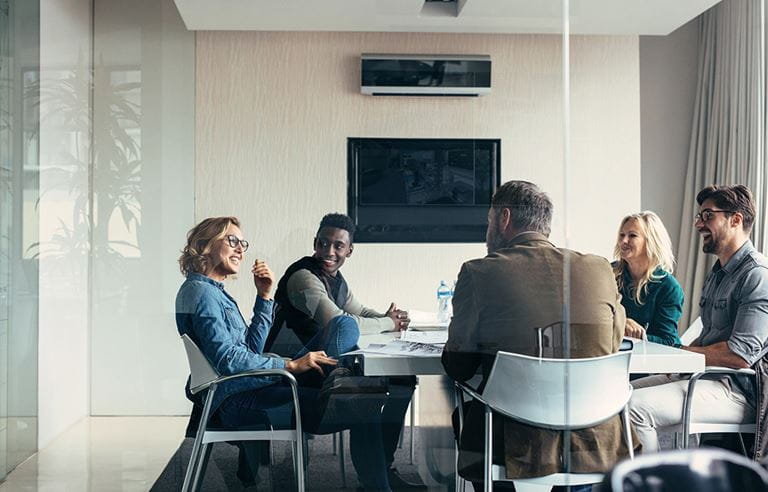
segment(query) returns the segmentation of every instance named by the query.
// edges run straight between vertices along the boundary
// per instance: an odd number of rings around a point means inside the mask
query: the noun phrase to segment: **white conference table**
[[[359,343],[361,350],[345,354],[353,357],[366,376],[420,376],[418,388],[413,402],[419,423],[419,439],[423,442],[416,462],[418,473],[429,486],[441,486],[450,491],[455,481],[455,460],[454,441],[450,417],[455,406],[452,382],[446,376],[439,354],[426,356],[394,355],[364,351],[370,344],[384,344],[400,337],[396,332],[361,336]],[[670,373],[693,373],[703,371],[705,367],[704,355],[650,342],[632,339],[634,345],[630,362],[630,373],[637,374]]]
[[[386,343],[400,336],[395,333],[382,334],[361,336],[359,344],[363,350],[352,352],[347,355],[356,357],[356,361],[367,376],[446,375],[439,355],[423,356],[405,356],[366,352],[365,349],[368,345],[376,343]],[[681,373],[693,373],[703,371],[705,367],[705,359],[703,355],[685,350],[642,340],[631,339],[634,344],[630,364],[630,374]]]

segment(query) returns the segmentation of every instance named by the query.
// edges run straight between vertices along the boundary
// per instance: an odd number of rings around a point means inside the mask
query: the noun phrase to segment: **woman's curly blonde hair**
[[[192,228],[187,235],[187,243],[183,249],[178,261],[180,266],[181,273],[186,277],[191,273],[199,273],[204,274],[212,268],[210,253],[213,246],[216,241],[225,237],[227,229],[231,224],[240,227],[240,221],[235,217],[212,217],[205,219]]]

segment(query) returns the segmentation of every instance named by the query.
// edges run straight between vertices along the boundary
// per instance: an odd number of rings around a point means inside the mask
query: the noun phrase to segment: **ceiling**
[[[174,0],[188,30],[318,31],[436,32],[467,33],[562,33],[562,0],[457,0],[453,2],[426,2],[422,0]],[[638,35],[667,35],[721,0],[570,0],[570,33],[575,34]]]

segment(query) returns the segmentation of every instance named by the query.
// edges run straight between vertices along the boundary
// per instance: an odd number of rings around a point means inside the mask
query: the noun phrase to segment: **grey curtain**
[[[763,251],[766,245],[765,231],[766,207],[765,195],[767,188],[764,151],[765,116],[764,43],[763,0],[724,0],[700,17],[699,38],[698,79],[685,188],[679,245],[677,275],[687,296],[680,325],[682,331],[699,315],[698,303],[703,283],[716,258],[702,253],[699,236],[694,227],[693,217],[698,209],[695,197],[699,190],[710,184],[745,184],[752,190],[757,200],[758,212],[752,238],[758,250]]]

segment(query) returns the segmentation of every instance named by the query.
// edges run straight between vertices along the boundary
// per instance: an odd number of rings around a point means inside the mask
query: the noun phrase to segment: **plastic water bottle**
[[[449,321],[450,317],[451,303],[452,291],[447,285],[445,281],[441,281],[437,291],[438,307],[437,316],[438,322],[445,322]]]

